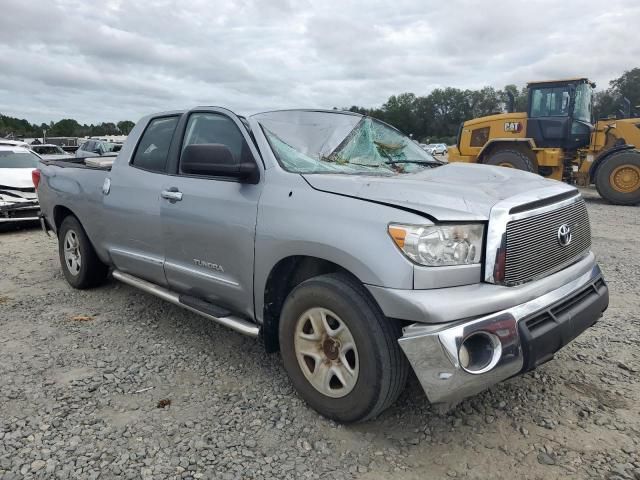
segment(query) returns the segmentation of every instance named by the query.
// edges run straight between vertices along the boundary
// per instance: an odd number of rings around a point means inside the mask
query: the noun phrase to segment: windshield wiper
[[[414,164],[432,165],[437,164],[441,164],[445,163],[435,159],[433,160],[421,160],[415,159],[417,160],[390,160],[385,162],[385,164],[391,165],[396,164],[407,164],[405,163]]]

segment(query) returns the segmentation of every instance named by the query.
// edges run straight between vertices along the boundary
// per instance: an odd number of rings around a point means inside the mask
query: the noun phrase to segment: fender
[[[589,169],[589,175],[592,183],[594,181],[595,175],[598,168],[602,163],[605,159],[609,157],[615,153],[622,151],[634,149],[637,148],[633,145],[627,144],[618,145],[601,152],[596,158],[592,164]]]
[[[479,153],[478,152],[477,158],[481,158],[482,156],[489,147],[494,145],[497,143],[522,143],[526,142],[530,146],[531,150],[536,148],[535,142],[530,138],[495,138],[490,140],[484,145]]]

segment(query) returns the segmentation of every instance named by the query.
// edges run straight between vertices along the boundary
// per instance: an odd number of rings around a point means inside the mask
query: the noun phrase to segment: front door
[[[254,244],[258,203],[262,185],[243,183],[235,179],[186,174],[182,173],[180,166],[182,152],[186,146],[194,144],[222,144],[230,150],[236,163],[255,162],[260,165],[259,155],[242,121],[229,110],[214,107],[191,111],[183,118],[176,134],[182,141],[174,152],[174,165],[167,180],[161,205],[165,259],[165,275],[170,288],[181,293],[185,293],[248,316],[253,316],[253,290]]]

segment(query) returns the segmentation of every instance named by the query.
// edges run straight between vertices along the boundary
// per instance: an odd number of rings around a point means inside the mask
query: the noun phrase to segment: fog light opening
[[[481,331],[473,333],[464,339],[459,349],[458,354],[460,365],[465,371],[474,374],[484,373],[490,370],[496,365],[500,358],[501,354],[501,343],[496,335],[486,332]]]

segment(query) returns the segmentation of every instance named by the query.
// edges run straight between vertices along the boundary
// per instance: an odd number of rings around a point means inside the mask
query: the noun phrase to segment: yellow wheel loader
[[[640,152],[637,148],[640,144],[640,118],[631,118],[630,104],[625,110],[623,118],[600,120],[593,124],[591,109],[594,84],[584,77],[571,79],[528,83],[528,112],[516,113],[502,113],[470,120],[461,124],[457,138],[457,145],[448,149],[449,162],[481,163],[521,169],[537,173],[543,176],[583,186],[594,184],[601,196],[612,203],[627,205],[640,203]]]

